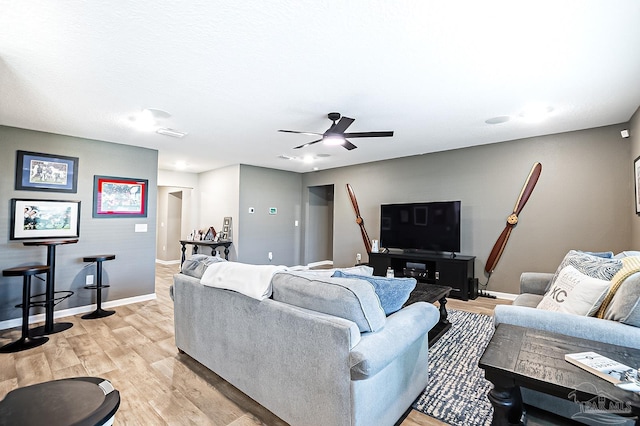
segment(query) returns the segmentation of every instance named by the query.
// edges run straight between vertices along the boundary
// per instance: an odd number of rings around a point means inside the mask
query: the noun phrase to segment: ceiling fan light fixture
[[[345,142],[345,138],[339,135],[330,135],[323,138],[323,143],[327,145],[332,146],[343,145]]]

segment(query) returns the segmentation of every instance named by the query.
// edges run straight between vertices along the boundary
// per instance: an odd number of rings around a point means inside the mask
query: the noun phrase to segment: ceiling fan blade
[[[292,133],[297,134],[302,134],[316,136],[320,136],[324,134],[322,133],[312,132],[308,132],[289,130],[278,130],[278,132]]]
[[[394,131],[374,131],[370,132],[365,132],[345,133],[344,136],[347,137],[353,138],[372,137],[391,137],[394,135]]]
[[[345,139],[343,144],[342,145],[345,149],[350,150],[352,150],[358,147],[354,145],[354,144],[349,141]]]
[[[310,142],[304,144],[293,148],[294,149],[298,149],[306,147],[311,145],[322,141],[324,139],[320,139]]]
[[[524,206],[527,202],[532,193],[539,178],[541,173],[542,167],[541,163],[536,162],[532,168],[514,207],[514,212],[517,216],[521,212]]]
[[[513,225],[507,224],[495,243],[491,251],[486,263],[485,268],[485,273],[491,274],[495,268],[503,252],[509,238],[511,232],[513,228]]]
[[[360,212],[358,204],[356,199],[355,194],[350,184],[346,184],[346,188],[348,192],[350,200],[355,212],[356,216],[356,222],[360,227],[361,233],[365,247],[367,253],[371,253],[371,242],[364,226],[364,222],[361,216],[360,217]]]
[[[325,134],[342,134],[355,120],[355,119],[347,117],[342,117],[337,123],[328,130]]]

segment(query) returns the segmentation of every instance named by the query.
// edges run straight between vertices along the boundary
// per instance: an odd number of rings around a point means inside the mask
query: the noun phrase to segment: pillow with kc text
[[[584,316],[593,316],[597,312],[607,293],[610,285],[610,281],[600,279],[591,277],[580,272],[573,265],[567,265],[559,273],[555,281],[545,295],[542,301],[538,304],[537,308],[546,310],[564,312]]]

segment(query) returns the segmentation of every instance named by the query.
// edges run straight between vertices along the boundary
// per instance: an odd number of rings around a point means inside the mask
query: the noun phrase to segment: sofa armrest
[[[540,330],[611,344],[640,349],[640,328],[614,321],[560,312],[543,310],[529,307],[508,305],[497,305],[494,311],[494,322],[495,326],[501,323],[510,324]]]
[[[399,356],[411,345],[421,339],[428,339],[428,333],[439,320],[439,310],[432,304],[424,302],[416,302],[389,316],[383,329],[376,332],[363,334],[359,343],[352,348],[350,355],[351,380],[363,380],[376,374],[383,369]]]
[[[542,295],[544,294],[549,283],[555,274],[551,273],[528,272],[523,272],[520,277],[520,294],[524,294],[526,293]]]

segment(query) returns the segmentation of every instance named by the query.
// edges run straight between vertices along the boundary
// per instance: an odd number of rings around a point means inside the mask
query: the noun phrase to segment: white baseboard
[[[180,260],[164,260],[156,259],[155,262],[163,265],[171,265],[178,264],[182,261]]]
[[[486,294],[492,295],[499,299],[511,300],[511,301],[515,300],[515,298],[519,295],[508,293],[499,292],[491,291],[485,291]]]
[[[156,293],[143,295],[106,302],[102,303],[102,307],[109,308],[152,300],[156,299]],[[81,306],[58,311],[54,311],[54,318],[62,318],[66,317],[94,311],[97,307],[96,303],[91,305]],[[21,326],[22,321],[21,317],[15,319],[0,321],[0,330],[2,330]],[[45,320],[45,313],[38,314],[29,316],[29,324],[44,322]]]

